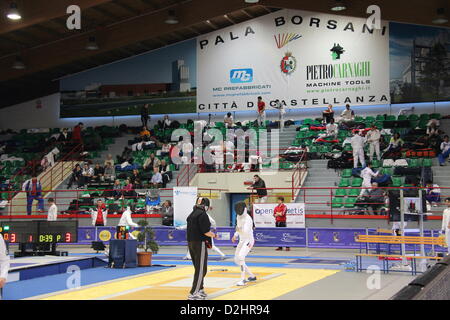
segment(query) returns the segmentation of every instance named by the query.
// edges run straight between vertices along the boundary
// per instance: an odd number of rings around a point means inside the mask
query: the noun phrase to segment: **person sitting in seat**
[[[438,158],[440,166],[444,166],[445,164],[445,160],[450,154],[450,147],[449,136],[445,134],[444,139],[440,146],[440,152],[438,156]]]
[[[399,133],[397,131],[390,140],[388,147],[385,150],[383,155],[382,158],[386,158],[390,156],[390,154],[400,152],[404,143],[404,142],[401,138]]]
[[[324,111],[323,112],[323,121],[327,123],[327,124],[331,122],[331,118],[332,119],[334,118],[334,114],[333,107],[330,103],[327,107],[328,108]]]
[[[378,215],[379,213],[380,208],[384,205],[385,201],[385,197],[384,192],[381,188],[378,187],[378,183],[374,182],[372,184],[372,188],[368,191],[366,196],[360,197],[358,199],[357,205],[359,204],[364,205],[368,205],[369,214],[374,215]]]
[[[438,206],[437,205],[441,200],[441,191],[439,185],[435,184],[434,185],[431,181],[427,181],[426,186],[427,187],[426,191],[426,195],[425,197],[428,202],[434,207]]]
[[[139,134],[140,137],[144,139],[145,138],[149,138],[151,136],[150,131],[146,128],[148,127],[144,126],[143,127],[140,133]]]
[[[94,172],[93,168],[90,167],[88,163],[85,163],[83,167],[81,179],[81,186],[84,187],[90,182],[94,174]]]
[[[162,159],[159,168],[159,172],[161,173],[163,182],[162,188],[166,188],[167,183],[169,183],[172,179],[173,175],[168,164],[167,164],[165,159]]]
[[[158,125],[162,130],[169,129],[171,126],[171,120],[170,120],[168,115],[165,115],[162,121],[160,120],[158,121]]]
[[[100,165],[98,162],[96,165],[95,163],[94,172],[92,178],[93,181],[97,182],[104,181],[104,168],[100,166]]]
[[[131,183],[130,179],[126,179],[125,184],[125,185],[123,188],[123,196],[127,199],[134,199],[136,202],[137,200],[137,194],[134,189],[134,185]]]
[[[111,154],[108,154],[107,157],[104,162],[104,166],[106,167],[109,162],[112,165],[110,166],[114,166],[115,162],[114,164],[114,160]]]
[[[159,171],[159,167],[154,167],[153,170],[153,174],[151,179],[150,184],[152,188],[159,188],[161,184],[162,186],[163,180],[161,173]]]
[[[349,104],[346,104],[345,111],[344,109],[340,116],[339,123],[345,122],[349,122],[354,121],[355,117],[354,111],[352,110],[351,109]]]
[[[133,169],[132,174],[130,178],[130,182],[134,185],[134,187],[139,189],[142,188],[142,182],[141,175],[138,169]]]
[[[160,159],[156,158],[154,153],[151,153],[149,157],[150,158],[147,158],[143,165],[143,170],[149,172],[153,171],[154,166],[155,167],[159,167],[160,163]]]
[[[224,121],[225,127],[229,129],[233,128],[234,124],[234,120],[232,115],[231,112],[228,112],[226,116],[224,117]]]
[[[173,208],[172,204],[170,200],[167,200],[163,203],[162,208],[163,214],[162,225],[169,226],[173,226],[174,216]]]
[[[123,192],[123,188],[120,182],[120,180],[116,179],[114,182],[113,188],[112,195],[116,200],[122,197],[124,193]]]
[[[109,162],[108,161],[104,169],[104,175],[105,181],[113,181],[115,178],[115,169],[113,165]]]
[[[77,184],[77,188],[80,188],[82,185],[82,169],[80,165],[78,164],[77,163],[75,167],[72,171],[72,173],[68,183],[67,188],[70,189],[75,181]]]

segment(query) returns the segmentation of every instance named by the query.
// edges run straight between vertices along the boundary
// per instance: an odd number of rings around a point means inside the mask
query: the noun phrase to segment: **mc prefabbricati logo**
[[[245,68],[243,69],[234,69],[230,70],[230,82],[233,83],[249,83],[253,81],[253,69],[249,68]]]

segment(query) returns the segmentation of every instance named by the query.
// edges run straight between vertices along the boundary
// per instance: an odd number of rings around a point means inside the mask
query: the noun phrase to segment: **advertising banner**
[[[361,234],[366,234],[366,229],[340,229],[318,228],[308,228],[308,247],[317,248],[334,248],[353,249],[360,248],[360,243],[356,242],[356,237]]]
[[[189,215],[192,211],[196,201],[198,193],[197,187],[173,187],[173,196],[174,218],[174,226],[177,227],[181,226],[186,225],[186,220]]]
[[[265,227],[275,227],[274,209],[276,206],[276,204],[256,204],[256,202],[253,206],[253,214],[255,226],[256,228]],[[286,223],[288,228],[305,228],[305,207],[304,203],[286,203],[287,209],[287,216]]]
[[[332,105],[365,105],[386,104],[390,103],[389,78],[389,23],[382,21],[380,29],[372,29],[365,24],[367,19],[294,10],[282,10],[198,37],[197,42],[197,112],[256,110],[257,97],[262,96],[268,110],[275,105],[275,99],[279,99],[286,108],[296,108]]]

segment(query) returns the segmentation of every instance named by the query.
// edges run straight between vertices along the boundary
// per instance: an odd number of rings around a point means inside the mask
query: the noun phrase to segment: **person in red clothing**
[[[72,140],[76,143],[82,144],[82,138],[81,133],[84,124],[80,122],[79,124],[74,127],[72,135]]]
[[[258,116],[257,120],[260,126],[264,126],[265,124],[266,119],[265,106],[265,102],[263,101],[261,96],[260,96],[256,99],[258,99],[258,104],[257,102],[258,110]]]
[[[287,227],[286,223],[287,207],[284,203],[284,197],[281,196],[277,198],[277,202],[278,204],[274,209],[274,215],[276,222],[276,227]],[[282,251],[282,247],[279,247],[275,250],[279,251]],[[290,247],[286,247],[286,251],[290,251]]]
[[[101,199],[97,201],[97,206],[96,210],[90,209],[90,211],[92,219],[92,225],[95,226],[106,226],[107,219],[107,215],[108,209],[107,211],[106,206]]]

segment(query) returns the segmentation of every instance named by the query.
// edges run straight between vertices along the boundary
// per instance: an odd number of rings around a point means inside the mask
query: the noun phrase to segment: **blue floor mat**
[[[3,291],[3,300],[17,300],[68,289],[67,288],[67,282],[71,274],[64,273],[66,274],[59,274],[21,281],[7,283]],[[124,269],[112,269],[103,267],[81,270],[80,273],[81,286],[83,286],[121,278],[160,270],[169,268],[170,267],[156,266],[151,267],[144,267]]]

